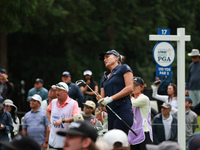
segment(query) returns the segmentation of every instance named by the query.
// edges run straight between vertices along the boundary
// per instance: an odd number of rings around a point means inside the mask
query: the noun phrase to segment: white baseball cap
[[[35,94],[30,98],[32,99],[40,102],[41,104],[42,100],[42,99],[40,95],[36,94]]]
[[[56,88],[58,88],[64,90],[68,92],[69,90],[68,85],[64,82],[58,82],[60,83],[56,84]]]
[[[129,147],[128,138],[127,134],[121,130],[117,129],[111,129],[113,130],[109,130],[108,133],[107,131],[103,137],[103,141],[107,142],[109,146],[110,150],[111,149],[115,148],[113,147],[116,142],[120,142],[122,145],[122,147]]]
[[[84,76],[89,75],[91,76],[92,74],[93,73],[89,70],[87,70],[83,72],[83,74]]]
[[[56,85],[52,85],[51,88],[54,90],[56,90]]]

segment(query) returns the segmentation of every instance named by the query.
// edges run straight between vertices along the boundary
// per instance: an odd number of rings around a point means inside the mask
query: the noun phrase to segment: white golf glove
[[[113,101],[112,97],[106,97],[104,99],[100,99],[98,102],[99,104],[100,102],[100,104],[105,106]]]

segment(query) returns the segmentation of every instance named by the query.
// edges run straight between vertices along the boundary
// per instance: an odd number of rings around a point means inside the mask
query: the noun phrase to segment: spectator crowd
[[[71,81],[71,75],[69,71],[64,71],[61,75],[61,81],[58,83],[53,83],[49,88],[45,88],[43,79],[39,78],[35,79],[34,87],[29,90],[27,94],[27,103],[29,103],[30,109],[22,118],[18,118],[18,109],[11,97],[14,87],[13,83],[9,81],[8,75],[6,69],[0,69],[0,150],[21,150],[25,149],[44,150],[48,149],[67,150],[83,150],[113,150],[160,150],[171,149],[182,150],[177,138],[178,132],[177,125],[178,115],[177,88],[176,84],[172,83],[172,78],[158,76],[152,86],[152,97],[161,102],[160,111],[154,118],[151,118],[151,106],[149,97],[143,93],[145,86],[145,81],[140,77],[134,76],[131,68],[126,64],[122,64],[124,57],[114,50],[110,50],[99,55],[99,59],[105,62],[105,67],[109,69],[102,78],[99,87],[94,78],[91,70],[85,70],[83,73],[83,79],[80,85]],[[188,55],[192,57],[192,62],[189,67],[186,83],[185,100],[185,114],[182,116],[186,118],[186,148],[189,150],[200,150],[200,132],[194,132],[199,127],[198,122],[198,117],[200,114],[200,71],[199,50],[193,49]],[[170,80],[171,83],[166,82],[163,80]]]

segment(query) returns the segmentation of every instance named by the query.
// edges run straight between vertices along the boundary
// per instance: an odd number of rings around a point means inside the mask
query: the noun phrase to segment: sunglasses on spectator
[[[195,58],[199,56],[197,56],[192,56],[192,58]]]
[[[57,87],[61,87],[65,89],[65,87],[64,86],[60,84],[56,84]]]
[[[93,109],[93,108],[87,105],[83,106],[86,107],[87,109],[91,108],[89,109]]]

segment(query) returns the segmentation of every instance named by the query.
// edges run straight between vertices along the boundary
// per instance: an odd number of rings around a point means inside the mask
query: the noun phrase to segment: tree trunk
[[[108,38],[110,43],[110,47],[113,48],[115,45],[115,40],[114,29],[114,25],[112,21],[113,20],[114,12],[115,11],[111,11],[110,14],[109,18],[107,18],[111,21],[110,22],[107,28]]]
[[[5,31],[1,31],[0,34],[0,68],[4,68],[4,69],[8,70],[7,65],[7,35]]]

